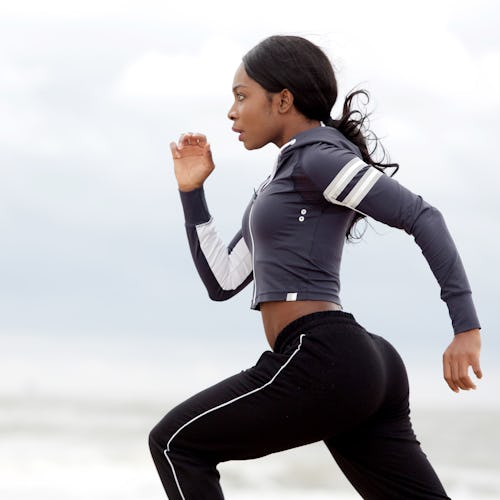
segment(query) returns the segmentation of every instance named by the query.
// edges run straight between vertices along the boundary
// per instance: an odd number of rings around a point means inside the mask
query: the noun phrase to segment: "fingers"
[[[193,133],[189,132],[181,135],[177,143],[172,141],[170,144],[170,148],[173,160],[178,160],[185,157],[196,156],[204,156],[211,164],[213,162],[210,145],[207,141],[206,135],[199,133]]]
[[[181,135],[177,144],[179,150],[180,150],[187,146],[205,146],[207,143],[207,139],[205,135],[200,133],[196,133],[188,132]]]
[[[477,378],[480,379],[484,376],[480,367],[479,360],[475,360],[477,361],[473,363],[472,366],[473,371]]]
[[[461,390],[465,390],[476,389],[476,385],[473,382],[468,372],[469,368],[469,363],[462,363],[457,367],[458,375],[458,386]]]
[[[457,393],[461,390],[476,390],[476,385],[471,378],[469,374],[469,368],[470,366],[478,379],[482,379],[482,372],[479,364],[479,360],[472,361],[467,357],[448,355],[446,353],[443,361],[444,377],[450,389]]]
[[[457,384],[455,383],[456,377],[453,373],[453,369],[452,364],[445,359],[443,361],[443,369],[444,373],[443,374],[446,381],[451,390],[457,393],[459,392],[459,388]]]
[[[173,142],[170,143],[170,148],[173,159],[177,159],[181,158],[181,156],[177,143]]]
[[[482,378],[482,373],[479,361],[480,357],[481,341],[479,329],[474,329],[454,335],[453,340],[446,350],[443,355],[443,374],[446,381],[451,390],[457,392],[464,390],[476,389],[476,386],[469,375],[469,369],[470,367],[478,379]]]
[[[476,386],[468,374],[463,372],[460,367],[450,366],[447,372],[445,369],[445,373],[444,377],[447,383],[451,390],[457,393],[461,390],[466,390],[476,389]]]
[[[466,361],[458,359],[452,359],[445,363],[445,372],[444,377],[450,389],[457,393],[461,390],[467,390],[476,389],[476,386],[473,382],[468,373],[469,363]]]

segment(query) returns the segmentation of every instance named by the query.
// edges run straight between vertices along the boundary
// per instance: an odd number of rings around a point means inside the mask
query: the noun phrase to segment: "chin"
[[[259,149],[263,147],[269,143],[262,143],[264,144],[259,143],[255,143],[244,141],[243,140],[243,144],[246,150],[255,150]]]

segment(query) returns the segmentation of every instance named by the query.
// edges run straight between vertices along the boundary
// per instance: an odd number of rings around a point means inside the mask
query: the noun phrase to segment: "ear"
[[[283,114],[288,112],[293,107],[294,103],[294,97],[292,93],[287,89],[285,87],[278,95],[279,100],[278,104],[278,108],[279,112]]]

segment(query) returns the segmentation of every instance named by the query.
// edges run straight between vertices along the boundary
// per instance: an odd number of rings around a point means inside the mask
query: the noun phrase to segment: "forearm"
[[[408,190],[392,179],[383,176],[360,206],[363,212],[384,223],[404,230],[413,236],[429,265],[441,289],[441,298],[447,305],[455,334],[473,329],[480,328],[479,322],[473,302],[470,284],[460,257],[459,253],[442,215],[437,209],[426,202],[419,196]]]
[[[243,289],[252,279],[252,265],[250,253],[239,231],[228,247],[226,246],[219,236],[206,204],[203,187],[189,192],[180,192],[181,199],[185,217],[186,228],[190,249],[195,265],[211,299],[219,301],[229,299]]]
[[[419,246],[441,288],[441,298],[447,305],[455,334],[480,328],[479,321],[472,298],[472,293],[468,278],[459,253],[442,215],[436,208],[428,204],[420,198],[417,203],[421,205],[419,209],[419,214],[411,226],[404,229],[414,236],[416,242]]]

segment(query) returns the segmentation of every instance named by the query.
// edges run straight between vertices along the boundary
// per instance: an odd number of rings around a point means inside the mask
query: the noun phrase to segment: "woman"
[[[409,415],[407,374],[400,358],[390,343],[362,328],[350,313],[342,311],[339,296],[339,269],[343,244],[356,219],[366,215],[413,234],[437,279],[450,312],[455,335],[444,355],[444,378],[454,392],[476,388],[468,373],[470,366],[479,378],[480,328],[467,279],[455,246],[438,211],[382,172],[387,165],[374,162],[367,148],[362,114],[351,110],[353,93],[346,99],[342,117],[335,121],[329,116],[338,94],[332,65],[319,47],[300,37],[276,36],[266,39],[246,54],[233,79],[234,102],[228,115],[241,142],[251,151],[272,143],[281,148],[274,170],[253,196],[243,217],[242,228],[227,248],[218,237],[204,198],[203,183],[215,167],[205,135],[187,133],[170,146],[184,211],[189,242],[196,267],[213,300],[227,300],[253,280],[252,308],[260,310],[267,339],[272,350],[264,353],[256,365],[192,397],[168,413],[150,434],[150,449],[169,499],[223,499],[216,465],[222,461],[253,458],[313,442],[323,440],[346,476],[364,499],[448,498],[412,431]]]

